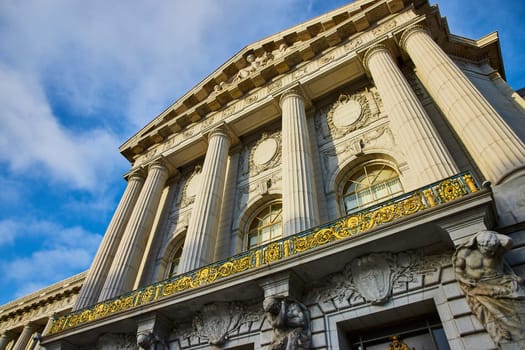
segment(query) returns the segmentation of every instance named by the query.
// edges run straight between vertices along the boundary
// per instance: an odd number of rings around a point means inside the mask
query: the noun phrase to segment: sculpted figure
[[[458,247],[453,257],[453,262],[457,279],[461,288],[465,294],[468,303],[472,311],[484,326],[493,339],[498,343],[502,342],[515,342],[525,347],[525,290],[522,279],[514,273],[504,262],[502,258],[503,254],[511,248],[513,242],[509,237],[493,231],[480,231],[477,235]]]
[[[310,321],[308,311],[304,305],[296,301],[288,300],[284,298],[270,297],[264,300],[263,305],[264,309],[267,314],[272,326],[274,330],[274,336],[269,349],[274,350],[305,350],[310,349],[311,337]]]
[[[137,335],[137,344],[139,347],[139,349],[150,350],[160,350],[168,347],[163,340],[152,332],[150,331],[146,331],[144,332],[139,332]]]

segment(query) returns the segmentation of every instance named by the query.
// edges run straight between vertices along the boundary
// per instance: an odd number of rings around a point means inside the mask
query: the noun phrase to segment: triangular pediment
[[[311,59],[320,53],[341,43],[351,36],[368,29],[382,19],[405,8],[404,0],[358,0],[323,15],[253,43],[245,47],[170,106],[135,135],[121,146],[121,152],[131,161],[135,155],[145,150],[150,144],[154,144],[183,129],[188,125],[203,119],[210,113],[223,109],[232,101],[244,95],[253,89],[267,84],[279,75],[288,73],[298,65]]]
[[[470,44],[465,40],[460,42],[457,37],[450,34],[445,20],[441,18],[437,6],[430,6],[427,0],[358,0],[330,12],[248,45],[237,53],[174,103],[120,147],[121,153],[131,162],[157,144],[164,143],[175,134],[182,132],[189,126],[204,120],[208,120],[210,115],[220,112],[226,115],[235,109],[234,103],[241,98],[248,99],[252,92],[265,87],[270,91],[272,84],[280,84],[281,77],[288,75],[298,75],[298,70],[314,60],[331,60],[326,53],[344,45],[350,52],[361,44],[361,37],[370,34],[375,38],[385,34],[399,24],[393,18],[405,13],[412,13],[407,21],[411,21],[415,16],[414,11],[420,13],[419,18],[429,18],[427,25],[440,28],[437,32],[444,33],[443,40],[452,52],[454,48]],[[471,42],[473,49],[479,48],[475,41]],[[496,37],[496,47],[500,50]]]

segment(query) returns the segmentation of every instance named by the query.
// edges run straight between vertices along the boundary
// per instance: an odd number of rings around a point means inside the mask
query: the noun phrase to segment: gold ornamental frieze
[[[365,234],[372,234],[371,230],[423,211],[458,199],[468,194],[480,191],[478,186],[470,173],[463,173],[403,195],[388,201],[346,216],[326,224],[253,249],[187,273],[181,274],[84,309],[73,312],[56,319],[50,329],[49,334],[54,334],[143,305],[153,303],[180,293],[213,283],[219,280],[267,265],[273,264],[332,242],[359,236]]]

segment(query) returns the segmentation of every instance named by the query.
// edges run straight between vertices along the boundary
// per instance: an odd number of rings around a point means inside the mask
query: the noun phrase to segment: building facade
[[[119,150],[131,163],[127,186],[90,269],[75,280],[83,287],[72,289],[61,309],[50,306],[49,298],[39,304],[30,300],[0,314],[2,335],[0,349],[24,349],[35,346],[60,349],[525,349],[525,249],[525,101],[506,84],[497,33],[473,40],[451,34],[437,7],[424,0],[361,0],[247,46],[124,143]],[[50,321],[25,317],[12,321],[31,305]]]

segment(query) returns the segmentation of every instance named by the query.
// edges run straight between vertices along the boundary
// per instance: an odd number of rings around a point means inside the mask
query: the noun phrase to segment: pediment
[[[404,0],[359,0],[328,13],[246,46],[196,86],[189,91],[121,146],[121,153],[132,162],[135,155],[145,151],[150,145],[160,142],[170,135],[180,131],[188,125],[202,120],[208,114],[222,109],[234,100],[246,94],[253,89],[266,85],[277,76],[290,72],[298,65],[312,59],[320,53],[343,42],[352,35],[365,31],[382,19],[405,8]]]
[[[212,116],[221,113],[225,118],[235,112],[239,100],[244,99],[244,106],[260,98],[253,92],[265,88],[270,93],[284,81],[283,76],[292,76],[298,78],[310,63],[316,60],[328,62],[335,57],[327,53],[344,46],[347,53],[386,34],[396,26],[395,18],[410,12],[414,18],[414,11],[420,19],[425,19],[446,42],[458,42],[457,37],[449,34],[446,21],[442,19],[436,6],[430,6],[427,0],[359,0],[328,13],[246,46],[197,85],[170,106],[120,147],[121,153],[132,163],[139,157],[147,157],[158,153],[155,145],[163,143],[166,147],[179,141],[173,135],[185,134],[191,136],[193,132],[189,128],[199,123],[214,123]],[[337,79],[337,74],[333,74],[318,84],[326,84],[326,79]],[[339,71],[348,75],[348,70],[357,69],[347,67]],[[369,33],[371,38],[364,39]]]

